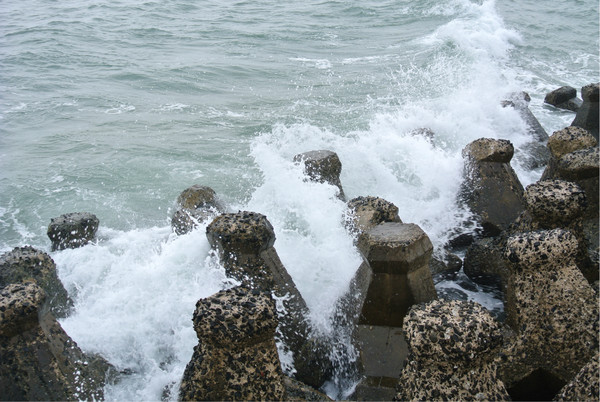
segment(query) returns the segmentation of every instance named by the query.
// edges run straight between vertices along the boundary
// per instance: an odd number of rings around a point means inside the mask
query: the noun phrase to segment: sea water
[[[463,169],[462,148],[481,136],[510,140],[517,148],[512,164],[524,186],[537,180],[542,172],[527,170],[521,146],[530,140],[526,125],[514,110],[500,105],[510,92],[527,91],[531,96],[530,108],[549,134],[570,124],[574,114],[543,105],[544,94],[565,84],[577,88],[599,80],[598,2],[593,0],[488,0],[278,1],[150,0],[88,1],[3,0],[0,6],[0,253],[28,243],[49,252],[46,228],[51,218],[68,212],[90,211],[102,221],[96,243],[78,249],[52,252],[61,279],[75,302],[76,311],[60,323],[84,351],[101,354],[125,375],[105,389],[107,400],[176,398],[178,384],[197,340],[190,321],[196,300],[233,285],[211,251],[205,236],[206,222],[187,235],[175,236],[169,226],[178,193],[193,184],[209,185],[217,192],[229,211],[250,210],[266,215],[275,228],[277,252],[306,300],[314,327],[338,343],[332,322],[336,301],[345,291],[361,260],[343,223],[345,204],[336,198],[333,186],[306,182],[292,156],[305,151],[327,149],[337,152],[343,164],[341,179],[347,198],[365,195],[379,196],[398,205],[401,220],[421,225],[438,251],[456,230],[467,230],[472,215],[455,203]],[[502,302],[479,287],[461,287],[459,281],[442,280],[437,290],[457,289],[488,308],[497,309]],[[326,388],[332,397],[343,397],[347,382],[340,381]],[[434,131],[432,140],[413,133],[423,127]],[[350,345],[340,346],[341,355],[351,355]]]

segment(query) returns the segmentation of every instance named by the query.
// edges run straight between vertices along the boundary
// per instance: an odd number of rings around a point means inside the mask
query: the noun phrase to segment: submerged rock
[[[66,316],[73,306],[73,302],[69,297],[63,285],[58,277],[55,263],[49,255],[30,246],[16,248],[11,251],[0,256],[0,289],[12,284],[23,283],[29,281],[35,281],[45,292],[47,296],[46,300],[46,304],[55,317],[61,318]]]
[[[467,145],[463,151],[466,173],[461,192],[461,198],[476,216],[483,230],[483,236],[496,236],[508,228],[524,209],[523,188],[516,174],[509,163],[513,155],[514,149],[510,141],[481,138]]]
[[[345,201],[345,196],[340,179],[342,165],[338,155],[334,152],[326,150],[316,150],[302,153],[294,156],[293,160],[297,163],[304,163],[304,173],[313,181],[321,183],[328,183],[338,188],[338,198]]]
[[[277,324],[275,301],[266,293],[237,287],[229,290],[222,291],[208,298],[199,300],[193,317],[194,327],[199,340],[191,360],[186,367],[181,384],[179,396],[180,400],[284,400],[285,391],[280,363],[274,337]]]
[[[0,386],[2,400],[102,400],[104,383],[110,366],[102,357],[85,355],[63,330],[54,317],[43,309],[46,293],[34,282],[7,285],[0,292],[0,355],[2,359],[0,366]]]
[[[503,383],[498,376],[493,353],[502,345],[503,335],[500,324],[481,306],[471,301],[443,301],[439,300],[413,307],[407,316],[403,326],[409,348],[409,357],[401,374],[397,386],[398,392],[395,399],[400,401],[417,400],[511,400]]]
[[[179,207],[172,217],[171,224],[173,231],[180,235],[190,232],[196,227],[198,222],[203,221],[213,216],[218,212],[222,212],[222,208],[221,204],[217,198],[215,192],[212,188],[195,184],[182,192],[177,199],[177,203]]]
[[[94,215],[87,212],[79,212],[75,213],[70,213],[62,215],[56,218],[52,218],[47,231],[47,234],[52,243],[52,251],[61,250],[68,248],[77,248],[85,245],[94,239],[99,225],[99,219]]]
[[[575,88],[568,86],[563,86],[546,94],[544,101],[546,103],[554,106],[558,108],[572,111],[577,112],[581,106],[582,102],[581,100],[577,98],[577,91]]]

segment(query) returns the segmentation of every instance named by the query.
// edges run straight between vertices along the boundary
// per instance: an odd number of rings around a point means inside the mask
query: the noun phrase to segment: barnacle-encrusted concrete
[[[501,357],[501,377],[508,388],[540,368],[567,383],[589,361],[598,349],[599,315],[597,297],[594,291],[575,264],[575,258],[578,249],[577,240],[571,233],[562,229],[554,229],[546,231],[527,232],[510,237],[507,242],[506,255],[511,264],[512,271],[506,294],[506,305],[507,323],[516,331],[516,335],[506,346]]]
[[[439,300],[413,307],[405,319],[403,327],[409,347],[409,356],[398,382],[396,399],[403,401],[442,400],[510,400],[504,385],[498,378],[493,356],[495,351],[502,343],[503,336],[500,324],[479,304],[468,301],[443,301]]]
[[[182,235],[189,232],[197,226],[197,222],[206,220],[211,217],[222,211],[222,207],[213,189],[207,186],[203,186],[195,184],[182,192],[177,199],[178,208],[174,214],[171,221],[171,225],[175,233]]]
[[[46,304],[55,316],[61,318],[67,315],[73,305],[72,301],[69,297],[63,285],[58,277],[55,263],[49,255],[30,246],[15,248],[11,251],[0,256],[0,289],[10,284],[17,283],[33,280],[47,293]]]
[[[583,218],[587,205],[586,193],[578,184],[561,180],[543,180],[528,186],[525,193],[527,209],[515,222],[511,229],[513,233],[525,232],[537,230],[561,228],[568,230],[578,239],[578,252],[576,258],[576,264],[590,283],[598,279],[598,266],[593,263],[588,254],[588,241],[584,233],[583,226],[584,222]]]
[[[360,196],[353,199],[348,202],[348,214],[351,220],[353,226],[352,230],[360,233],[372,228],[381,223],[386,222],[396,222],[403,223],[398,215],[398,207],[390,202],[378,197],[368,196]]]
[[[52,250],[62,250],[68,248],[76,248],[85,245],[94,239],[99,225],[99,219],[94,215],[87,212],[77,212],[62,215],[56,218],[52,218],[47,230],[47,234],[52,243]]]
[[[561,401],[598,401],[600,398],[600,355],[597,353],[580,371],[571,381],[562,388],[556,396],[554,400]]]
[[[229,290],[222,291],[208,298],[199,300],[193,317],[194,327],[199,340],[191,360],[185,370],[181,385],[179,399],[185,400],[284,400],[284,384],[278,354],[274,338],[277,324],[275,303],[268,293],[237,287]]]
[[[211,245],[218,253],[228,275],[238,280],[246,287],[272,292],[281,304],[282,309],[278,310],[279,318],[278,337],[293,354],[297,367],[296,377],[310,385],[317,388],[323,384],[313,382],[309,379],[315,378],[314,371],[300,361],[318,360],[325,366],[328,361],[327,356],[315,355],[320,351],[307,349],[306,344],[311,342],[311,330],[307,321],[308,309],[293,280],[281,262],[274,247],[275,235],[272,225],[264,215],[246,211],[218,215],[207,227],[207,236]]]
[[[103,400],[103,390],[105,378],[110,365],[101,357],[85,355],[63,330],[56,320],[44,307],[46,294],[34,281],[15,284],[10,284],[0,290],[0,380],[1,400]]]
[[[514,153],[514,149],[510,141],[481,138],[467,145],[463,151],[463,156],[465,160],[465,180],[462,185],[461,200],[466,203],[476,216],[483,229],[483,235],[488,236],[495,236],[507,228],[519,215],[524,210],[523,188],[516,174],[509,163]]]
[[[340,159],[336,153],[328,150],[317,150],[302,153],[294,156],[293,161],[297,163],[304,163],[304,173],[313,181],[321,183],[325,183],[326,182],[338,188],[338,198],[345,201],[345,197],[340,178],[342,166]]]

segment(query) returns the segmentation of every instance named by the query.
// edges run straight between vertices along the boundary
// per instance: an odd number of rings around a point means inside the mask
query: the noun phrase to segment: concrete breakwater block
[[[200,343],[195,347],[192,358],[185,370],[180,389],[179,400],[285,400],[285,391],[279,358],[274,338],[277,325],[277,320],[275,303],[268,293],[237,287],[198,301],[193,317],[194,327]]]
[[[35,281],[45,292],[47,296],[44,308],[49,309],[55,317],[62,318],[66,316],[73,306],[73,303],[58,276],[55,263],[49,255],[30,246],[15,248],[11,251],[0,256],[0,288],[4,288],[10,284],[22,283],[28,281]]]
[[[304,163],[304,172],[310,180],[320,183],[328,183],[338,188],[338,198],[343,201],[345,200],[345,196],[340,179],[342,165],[338,155],[334,152],[326,150],[318,150],[301,153],[294,156],[293,161],[297,163]]]
[[[481,138],[467,145],[463,151],[463,156],[465,160],[465,180],[462,185],[460,197],[476,216],[483,229],[483,235],[487,237],[492,236],[497,236],[501,231],[506,230],[524,209],[523,188],[516,174],[509,163],[514,153],[514,149],[510,141]]]
[[[589,131],[597,140],[599,135],[599,105],[600,83],[592,83],[594,84],[589,84],[581,88],[581,93],[583,101],[571,125],[581,127]]]
[[[578,248],[576,236],[563,229],[518,233],[507,240],[506,256],[510,262],[512,274],[507,287],[506,304],[507,323],[513,328],[516,334],[503,349],[499,364],[501,376],[513,399],[552,398],[565,383],[571,380],[598,350],[599,326],[599,313],[597,295],[574,263]],[[536,387],[531,379],[541,379],[544,385]]]
[[[367,196],[360,196],[352,199],[348,203],[348,213],[350,230],[357,233],[361,233],[370,229],[384,222],[395,222],[402,223],[398,213],[398,207],[392,203],[379,197]]]
[[[359,324],[401,327],[404,316],[410,307],[414,304],[429,301],[437,297],[429,267],[429,262],[433,249],[431,241],[418,225],[399,223],[383,223],[363,233],[359,238],[358,247],[366,260],[371,270],[371,278],[359,318]]]
[[[177,202],[178,207],[171,220],[171,225],[174,232],[180,235],[187,233],[196,228],[197,222],[206,220],[218,213],[224,211],[219,200],[218,200],[215,192],[212,188],[196,184],[184,190],[178,197]]]
[[[56,320],[45,308],[46,292],[33,282],[10,284],[0,290],[0,353],[2,364],[0,364],[0,381],[1,399],[6,400],[102,400],[104,384],[111,367],[105,360],[99,357],[84,354],[64,331]]]
[[[511,400],[503,383],[498,376],[493,354],[501,347],[503,338],[500,324],[479,304],[468,301],[445,301],[439,300],[413,307],[405,319],[403,327],[409,350],[409,356],[397,384],[396,400]]]
[[[207,237],[212,247],[217,251],[228,276],[233,277],[249,288],[273,293],[281,305],[277,312],[279,321],[277,335],[286,349],[292,352],[296,371],[295,378],[318,389],[326,379],[331,363],[328,356],[328,348],[314,346],[323,344],[314,338],[308,320],[308,308],[293,280],[282,263],[274,247],[275,235],[272,225],[264,215],[246,211],[218,215],[207,227]],[[315,366],[322,367],[317,373]]]
[[[52,243],[52,251],[61,250],[68,248],[76,248],[85,245],[94,239],[99,225],[99,219],[94,215],[87,212],[77,212],[62,215],[56,218],[52,218],[47,230],[47,234]]]

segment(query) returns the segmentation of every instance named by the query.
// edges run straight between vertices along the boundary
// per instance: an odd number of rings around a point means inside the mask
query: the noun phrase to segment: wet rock
[[[402,222],[398,214],[398,209],[394,204],[379,197],[367,196],[360,196],[353,199],[348,202],[348,214],[352,226],[351,230],[360,233],[370,229],[383,222]]]
[[[61,318],[66,316],[73,306],[73,302],[69,297],[63,285],[58,277],[55,263],[49,255],[30,246],[16,248],[11,251],[0,256],[0,288],[4,288],[10,284],[15,284],[30,281],[35,281],[45,292],[47,296],[46,300],[45,309],[49,308],[55,317]]]
[[[398,382],[396,400],[511,400],[503,383],[498,377],[493,353],[502,345],[503,336],[500,324],[481,306],[471,301],[443,301],[439,300],[413,307],[407,316],[403,327],[409,347],[409,355]]]
[[[343,189],[341,184],[340,177],[342,166],[341,162],[337,154],[334,152],[326,150],[318,150],[316,151],[311,151],[295,155],[293,159],[295,163],[304,163],[304,173],[313,181],[321,183],[328,183],[339,188],[338,197],[339,198],[344,201],[345,197]]]
[[[291,378],[284,376],[285,396],[285,401],[331,401],[331,398],[324,394],[300,382],[296,381]]]
[[[434,275],[443,273],[448,274],[455,274],[462,268],[463,262],[457,255],[450,253],[446,253],[442,258],[434,257],[431,258],[429,265],[430,270],[433,276]]]
[[[462,186],[460,197],[477,217],[482,228],[484,237],[496,236],[508,228],[524,209],[523,188],[516,174],[509,163],[513,153],[512,144],[508,141],[483,138],[470,143],[462,152],[465,159],[465,180]]]
[[[218,215],[207,227],[207,237],[212,247],[217,251],[228,276],[235,278],[248,288],[271,292],[281,305],[278,309],[279,324],[277,336],[294,355],[294,360],[323,360],[322,366],[326,366],[328,357],[324,355],[309,355],[304,345],[311,340],[312,332],[307,321],[308,309],[293,280],[281,262],[274,247],[275,235],[272,225],[264,215],[245,211]],[[309,382],[315,376],[310,372],[309,378],[296,377],[307,384],[318,388],[322,385]],[[320,350],[313,350],[316,354]]]
[[[526,143],[521,146],[521,162],[525,168],[531,170],[546,166],[548,162],[550,155],[546,145],[548,139],[548,135],[537,119],[530,110],[528,106],[531,99],[528,94],[524,92],[516,93],[510,95],[508,100],[502,102],[503,107],[513,107],[519,114],[528,127],[528,132],[532,140]]]
[[[6,285],[0,292],[0,355],[2,359],[0,366],[0,387],[3,400],[103,400],[103,389],[106,376],[111,367],[102,357],[85,355],[63,330],[54,317],[43,309],[46,296],[45,292],[33,282]]]
[[[223,209],[219,200],[217,199],[216,194],[212,188],[195,184],[182,192],[177,199],[178,209],[174,214],[171,221],[171,225],[175,233],[181,235],[189,232],[197,227],[198,222],[206,220],[212,217]]]
[[[464,262],[464,273],[474,282],[486,285],[499,285],[505,290],[510,275],[510,271],[504,256],[505,241],[502,236],[501,237],[485,238],[476,240],[468,249],[465,255]]]
[[[589,131],[597,140],[599,135],[599,101],[600,83],[596,83],[594,84],[589,84],[581,88],[581,92],[583,100],[582,104],[578,111],[576,116],[571,125],[581,127]]]
[[[52,251],[61,250],[68,248],[77,248],[85,245],[94,239],[99,225],[99,220],[95,215],[85,212],[79,212],[75,213],[70,213],[62,215],[56,218],[52,218],[47,231],[47,234],[52,243]]]
[[[429,262],[433,249],[431,241],[418,225],[385,222],[363,233],[359,238],[358,247],[372,270],[372,275],[359,320],[359,324],[401,327],[404,316],[411,305],[436,299],[436,294],[429,268]]]
[[[266,293],[237,287],[229,290],[222,291],[208,298],[199,300],[193,317],[194,327],[199,340],[191,360],[186,367],[181,384],[179,396],[180,400],[284,400],[285,392],[280,363],[274,337],[277,324],[275,301]]]
[[[599,359],[600,357],[597,352],[596,354],[580,371],[568,384],[564,386],[556,396],[554,400],[561,401],[574,401],[599,400],[600,396],[600,366]]]
[[[553,383],[563,384],[572,379],[597,351],[599,329],[597,296],[575,264],[578,248],[577,239],[569,232],[562,229],[528,232],[512,236],[507,240],[506,256],[510,262],[512,274],[509,281],[506,294],[506,307],[507,322],[517,334],[505,345],[501,357],[501,376],[509,391],[533,375],[556,379]],[[532,391],[529,395],[545,391],[541,389]]]
[[[546,103],[554,106],[558,108],[572,111],[577,112],[583,102],[577,98],[577,91],[575,88],[568,86],[563,86],[546,94],[544,101]]]

